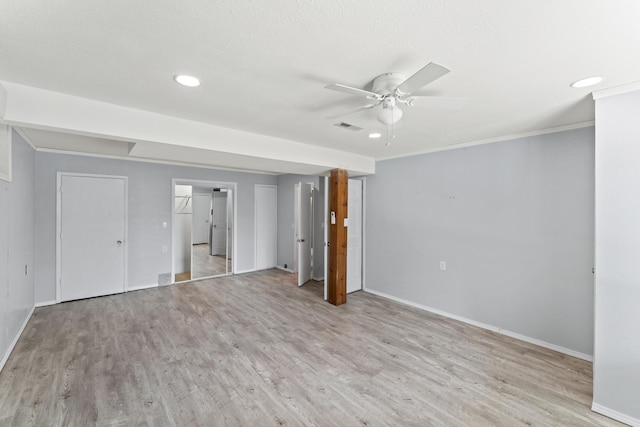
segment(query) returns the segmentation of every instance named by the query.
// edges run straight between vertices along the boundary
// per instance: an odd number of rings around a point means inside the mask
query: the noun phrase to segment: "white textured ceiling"
[[[532,1],[492,0],[389,1],[385,0],[264,1],[72,0],[60,1],[0,0],[0,80],[259,134],[369,156],[380,159],[591,121],[595,117],[590,91],[640,81],[639,1],[549,0]],[[432,60],[448,67],[452,72],[428,86],[430,94],[465,97],[469,100],[459,111],[426,106],[407,109],[391,146],[365,137],[369,131],[385,131],[369,112],[347,116],[341,120],[364,127],[356,133],[333,126],[338,120],[326,120],[326,116],[366,104],[366,100],[324,89],[325,84],[337,82],[365,89],[379,73],[400,72],[408,76]],[[203,85],[194,89],[180,87],[171,78],[180,72],[199,76]],[[593,75],[605,75],[605,82],[591,88],[575,89],[568,86],[573,80]]]

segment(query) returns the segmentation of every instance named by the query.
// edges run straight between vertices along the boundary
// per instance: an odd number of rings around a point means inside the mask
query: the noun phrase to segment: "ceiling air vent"
[[[336,123],[334,126],[338,127],[352,131],[358,131],[363,129],[363,128],[349,123],[343,122],[338,122],[340,123]]]

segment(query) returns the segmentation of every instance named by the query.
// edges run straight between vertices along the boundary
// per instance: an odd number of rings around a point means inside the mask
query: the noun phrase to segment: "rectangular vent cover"
[[[363,129],[362,127],[348,123],[344,122],[338,122],[340,123],[336,123],[335,126],[346,129],[352,131],[358,131]]]

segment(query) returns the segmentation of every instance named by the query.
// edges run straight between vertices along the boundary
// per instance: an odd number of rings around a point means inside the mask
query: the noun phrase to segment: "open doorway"
[[[312,281],[307,283],[303,288],[322,288],[325,277],[325,262],[326,228],[328,202],[326,188],[326,177],[321,176],[285,174],[279,176],[277,180],[278,191],[277,244],[277,268],[292,273],[296,274],[295,283],[298,284],[298,278],[302,279],[310,277],[305,274],[299,276],[300,247],[304,245],[304,252],[310,255],[310,261],[305,261],[305,265],[310,269]],[[311,231],[306,232],[308,237],[300,237],[300,226],[295,222],[299,205],[298,200],[308,200],[304,203],[311,210],[308,215]],[[306,188],[313,190],[309,197],[298,197],[298,188]],[[306,242],[297,242],[303,238]]]
[[[173,186],[174,205],[173,220],[173,269],[172,274],[174,283],[233,274],[234,270],[234,261],[235,211],[236,183],[184,180],[174,179]]]

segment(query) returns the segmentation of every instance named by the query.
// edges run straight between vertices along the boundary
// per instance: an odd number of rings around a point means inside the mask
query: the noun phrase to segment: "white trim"
[[[171,228],[170,249],[171,264],[170,275],[171,275],[169,281],[171,285],[177,283],[175,279],[175,252],[174,247],[176,230],[175,229],[175,213],[176,209],[175,204],[175,194],[176,180],[172,179],[171,193],[170,206],[171,217],[170,224]]]
[[[376,161],[380,161],[412,156],[450,150],[461,148],[465,148],[480,145],[519,139],[535,136],[561,132],[571,130],[594,126],[595,124],[595,120],[582,122],[527,132],[512,134],[503,136],[472,141],[464,143],[443,146],[392,156],[376,158]]]
[[[237,257],[237,216],[238,186],[237,182],[213,180],[203,180],[183,178],[172,178],[171,199],[171,245],[171,273],[170,284],[180,283],[184,283],[208,278],[225,276],[237,274],[235,270]],[[180,282],[175,282],[175,249],[174,251],[175,235],[175,189],[176,185],[185,185],[207,187],[215,187],[228,188],[232,190],[233,205],[232,254],[231,271],[221,275],[198,278],[188,280]]]
[[[23,128],[18,127],[14,127],[16,128],[13,128],[27,143],[34,151],[38,151],[38,148],[34,145],[30,139],[22,129]]]
[[[279,265],[276,265],[275,268],[286,272],[293,273],[294,273],[294,271],[288,268],[285,268]]]
[[[159,284],[155,283],[157,284],[142,285],[133,287],[129,287],[128,291],[135,291],[153,288],[159,287]]]
[[[35,304],[30,310],[23,323],[16,334],[12,342],[3,357],[0,361],[0,372],[1,372],[6,363],[8,359],[15,347],[24,330],[30,319],[35,309]]]
[[[324,277],[327,279],[329,278],[329,233],[329,199],[329,177],[327,176],[322,177],[324,180],[324,232],[323,236],[324,242]],[[328,299],[328,281],[329,280],[324,280],[324,300],[327,301]]]
[[[301,188],[302,182],[298,181],[297,183],[294,183],[293,194],[294,203],[293,204],[293,214],[294,224],[292,238],[293,260],[292,265],[292,269],[294,273],[298,273],[300,264],[299,257],[300,253],[297,238],[298,233],[300,217],[300,203],[299,196],[301,193]]]
[[[640,80],[639,82],[635,82],[596,91],[592,92],[593,99],[596,100],[606,97],[618,95],[633,92],[640,90]]]
[[[94,174],[70,172],[64,172],[58,171],[56,183],[56,280],[56,303],[61,303],[61,243],[60,238],[62,217],[61,216],[62,212],[61,199],[60,194],[61,182],[62,176],[71,176],[97,178],[120,179],[124,180],[124,252],[123,293],[128,291],[128,198],[128,177],[115,175]]]
[[[234,273],[235,275],[242,274],[250,273],[258,271],[255,269],[248,269],[244,270],[238,271]]]
[[[471,325],[494,332],[542,347],[590,362],[593,362],[593,356],[592,356],[550,343],[502,329],[498,327],[479,322],[460,316],[420,304],[381,292],[370,289],[365,289],[366,292],[410,306]]]
[[[124,270],[123,274],[124,284],[124,293],[128,292],[128,258],[129,236],[129,215],[128,217],[129,209],[129,203],[128,190],[129,184],[127,176],[123,177],[124,181],[124,243]]]
[[[593,401],[591,410],[600,414],[621,422],[635,427],[640,427],[640,419],[632,417],[614,410],[608,408],[594,402]]]
[[[316,276],[312,277],[312,280],[317,281],[324,281],[324,277],[314,277]]]
[[[249,169],[205,165],[205,164],[183,162],[142,158],[94,153],[90,153],[41,147],[39,148],[34,147],[36,151],[40,152],[58,154],[64,154],[68,155],[90,157],[121,160],[136,162],[159,164],[168,165],[190,167],[200,168],[212,170],[264,174],[262,175],[280,175],[280,173]]]
[[[54,300],[50,300],[52,301],[37,302],[35,305],[35,308],[43,307],[57,304],[58,303]]]
[[[367,236],[366,229],[366,177],[361,177],[362,183],[362,208],[362,231],[361,242],[362,246],[361,250],[362,264],[362,269],[361,273],[362,285],[361,289],[366,291],[366,234]]]

